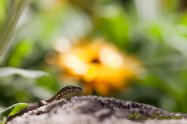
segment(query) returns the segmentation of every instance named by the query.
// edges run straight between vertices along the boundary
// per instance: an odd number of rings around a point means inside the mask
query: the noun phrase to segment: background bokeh
[[[187,21],[187,1],[183,0],[90,0],[31,0],[25,5],[25,9],[18,11],[21,15],[14,30],[6,25],[9,22],[16,19],[7,19],[9,14],[16,12],[16,3],[10,0],[0,0],[0,46],[0,53],[2,57],[1,49],[6,51],[1,62],[0,75],[0,108],[2,109],[18,102],[32,102],[41,99],[47,99],[63,86],[70,85],[74,85],[83,87],[85,96],[89,94],[119,98],[125,100],[130,100],[153,105],[164,108],[169,111],[187,112]],[[10,42],[5,48],[1,48],[3,41]],[[27,1],[25,0],[14,0],[21,2]]]

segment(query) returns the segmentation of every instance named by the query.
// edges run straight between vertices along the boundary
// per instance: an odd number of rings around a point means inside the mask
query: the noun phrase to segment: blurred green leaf
[[[45,76],[49,75],[45,72],[39,71],[28,70],[16,68],[8,67],[3,67],[5,68],[0,68],[0,77],[3,77],[17,74],[23,76],[23,77],[32,78],[36,78],[44,76]]]
[[[20,41],[19,44],[18,42],[14,48],[11,49],[14,49],[10,51],[14,54],[11,54],[9,55],[7,65],[17,67],[21,67],[26,60],[31,54],[34,50],[33,51],[34,45],[34,43],[32,41],[28,40],[22,40],[24,41]]]
[[[8,118],[6,117],[11,116],[15,114],[28,107],[28,104],[26,103],[19,103],[15,104],[7,108],[1,112],[0,113],[0,123],[3,123],[4,122],[4,118]]]
[[[7,122],[6,117],[4,117],[1,121],[0,119],[0,124],[6,124],[6,120]]]
[[[126,46],[128,43],[130,33],[130,29],[129,29],[131,25],[130,24],[128,16],[119,5],[114,5],[116,4],[112,5],[107,5],[103,7],[100,11],[99,17],[96,24],[97,28],[99,29],[95,31],[98,32],[105,36],[119,47],[123,49],[127,47]]]
[[[28,107],[28,103],[18,103],[10,107],[13,107],[11,111],[8,115],[9,116],[15,115],[15,114]],[[7,107],[6,111],[8,109]]]

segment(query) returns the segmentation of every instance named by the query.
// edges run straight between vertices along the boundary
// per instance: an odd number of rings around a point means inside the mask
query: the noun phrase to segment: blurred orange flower
[[[115,91],[118,91],[122,89],[127,86],[130,80],[137,78],[141,71],[141,63],[137,59],[123,54],[113,45],[108,43],[103,40],[99,39],[97,39],[92,42],[81,43],[73,47],[68,51],[64,53],[59,53],[58,55],[57,64],[60,68],[64,69],[66,74],[70,75],[75,78],[76,78],[82,82],[84,87],[85,93],[89,93],[96,92],[101,95],[108,95]]]

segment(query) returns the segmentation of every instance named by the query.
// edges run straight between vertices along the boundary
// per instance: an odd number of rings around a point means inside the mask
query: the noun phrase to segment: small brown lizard
[[[74,96],[77,96],[82,95],[82,89],[81,87],[71,86],[73,85],[69,85],[65,87],[58,91],[54,96],[49,99],[45,100],[41,100],[38,102],[34,103],[30,103],[29,102],[28,107],[13,115],[8,117],[7,120],[9,121],[15,117],[18,116],[22,115],[27,112],[34,110],[40,107],[52,102],[56,100],[65,99],[69,99]]]

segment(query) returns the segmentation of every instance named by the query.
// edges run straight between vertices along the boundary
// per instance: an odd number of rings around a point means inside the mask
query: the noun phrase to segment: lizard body
[[[17,116],[19,116],[25,113],[36,109],[47,104],[52,102],[56,100],[65,99],[69,99],[74,96],[78,96],[82,94],[82,89],[81,87],[71,86],[73,85],[69,85],[65,87],[60,90],[52,97],[46,100],[41,100],[38,102],[34,103],[30,103],[29,102],[28,107],[13,115],[8,117],[7,118],[8,121],[12,119]]]

